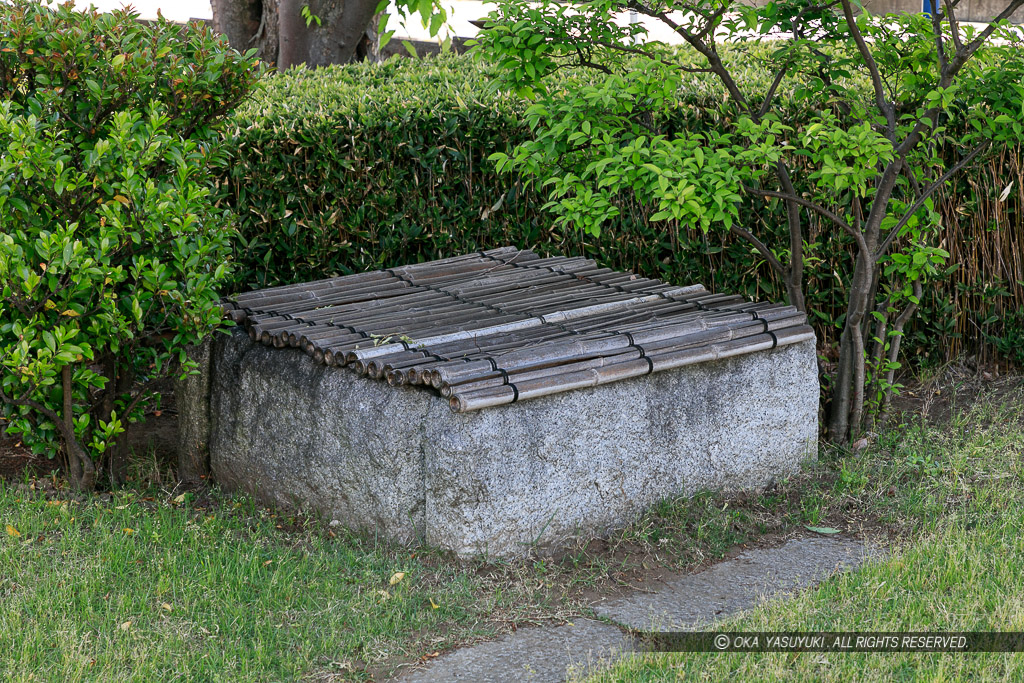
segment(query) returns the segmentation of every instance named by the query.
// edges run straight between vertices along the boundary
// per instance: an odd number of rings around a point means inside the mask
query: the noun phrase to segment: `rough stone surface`
[[[740,489],[758,486],[797,470],[800,462],[816,454],[818,387],[813,341],[465,414],[453,414],[444,401],[416,387],[392,387],[315,363],[298,350],[276,350],[251,343],[242,332],[217,341],[212,368],[210,453],[214,476],[224,485],[249,491],[267,501],[312,509],[352,527],[370,529],[401,541],[421,540],[465,554],[516,555],[578,535],[594,536],[623,525],[662,498],[708,489]]]
[[[654,587],[653,592],[638,593],[596,605],[597,614],[639,631],[660,630],[694,630],[755,606],[763,600],[817,584],[836,571],[849,571],[877,553],[853,538],[797,538],[775,548],[750,550],[698,573],[683,576]],[[615,626],[588,620],[578,620],[571,626],[523,629],[495,640],[446,654],[424,667],[399,675],[398,680],[404,683],[441,683],[447,681],[529,681],[533,683],[561,683],[570,671],[589,673],[618,655],[633,651],[635,643],[626,632]]]

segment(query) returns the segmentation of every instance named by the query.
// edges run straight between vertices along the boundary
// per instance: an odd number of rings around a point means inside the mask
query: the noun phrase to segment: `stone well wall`
[[[576,536],[592,537],[627,524],[660,499],[707,489],[742,489],[760,486],[797,471],[802,461],[816,457],[818,389],[815,349],[811,341],[465,414],[452,414],[446,401],[419,388],[393,387],[316,363],[296,349],[274,349],[252,343],[243,332],[219,338],[213,346],[209,387],[209,450],[213,475],[225,487],[253,494],[262,502],[309,510],[353,528],[373,531],[402,542],[424,542],[465,555],[515,556],[539,546],[557,546]],[[195,406],[208,399],[195,395],[179,397]]]

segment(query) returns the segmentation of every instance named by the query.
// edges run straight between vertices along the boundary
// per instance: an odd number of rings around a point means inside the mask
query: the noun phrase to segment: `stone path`
[[[806,537],[792,540],[779,547],[746,551],[733,559],[716,564],[703,571],[664,582],[653,591],[603,601],[593,606],[596,615],[637,630],[686,630],[700,627],[756,605],[762,599],[813,586],[837,570],[850,570],[874,554],[863,542],[845,538]],[[489,682],[560,683],[570,670],[587,670],[601,660],[608,660],[634,648],[630,637],[620,627],[589,619],[579,619],[570,624],[558,627],[523,629],[495,640],[446,654],[425,667],[408,672],[397,679],[403,683],[423,683],[453,681]]]

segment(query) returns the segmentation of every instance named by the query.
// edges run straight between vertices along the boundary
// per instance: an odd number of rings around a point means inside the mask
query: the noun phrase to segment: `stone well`
[[[798,471],[801,462],[816,457],[818,388],[814,341],[807,341],[464,414],[452,413],[446,402],[415,387],[395,387],[361,378],[348,370],[319,364],[298,349],[275,349],[252,342],[241,330],[217,338],[212,348],[208,382],[190,382],[192,396],[178,397],[193,414],[209,401],[209,459],[215,479],[227,488],[250,493],[264,503],[306,510],[401,542],[423,542],[465,555],[517,556],[539,547],[559,546],[576,537],[591,538],[625,525],[661,499],[708,490],[732,490],[758,487]]]
[[[465,555],[516,556],[600,535],[627,524],[660,500],[707,490],[745,490],[791,474],[816,454],[818,390],[814,334],[803,313],[788,305],[751,302],[739,296],[710,292],[700,285],[678,286],[608,269],[581,257],[543,257],[512,246],[395,268],[238,294],[223,304],[238,328],[194,351],[205,372],[180,384],[182,472],[202,469],[204,457],[221,485],[254,495],[261,502],[310,511],[353,528],[407,543],[421,542]]]

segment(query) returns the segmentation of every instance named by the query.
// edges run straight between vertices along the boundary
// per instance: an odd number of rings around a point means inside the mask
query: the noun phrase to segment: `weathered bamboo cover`
[[[700,285],[680,287],[596,266],[594,261],[578,257],[541,258],[529,250],[506,247],[426,263],[244,293],[224,301],[231,319],[244,324],[251,338],[279,348],[299,347],[318,361],[396,385],[410,384],[432,388],[448,399],[454,412],[469,411],[813,339],[805,315],[789,305],[747,302],[740,296],[713,294]]]

